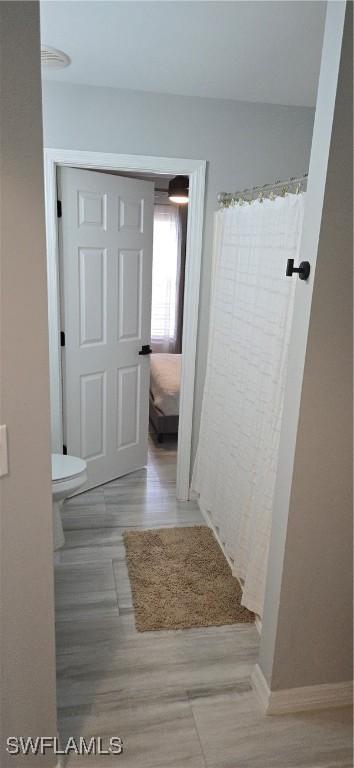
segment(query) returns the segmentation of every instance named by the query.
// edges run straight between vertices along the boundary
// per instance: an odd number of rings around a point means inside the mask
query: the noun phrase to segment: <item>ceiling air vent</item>
[[[70,65],[71,61],[68,55],[62,51],[48,46],[41,46],[41,66],[48,69],[61,69],[66,67]]]

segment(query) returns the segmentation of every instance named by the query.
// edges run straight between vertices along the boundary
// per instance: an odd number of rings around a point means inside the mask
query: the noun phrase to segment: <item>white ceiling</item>
[[[45,0],[41,4],[41,29],[42,43],[64,50],[72,59],[71,66],[64,70],[43,73],[45,78],[66,83],[79,83],[172,94],[309,106],[315,105],[321,52],[326,2],[304,0],[207,2],[160,1],[151,0],[140,2],[129,0],[112,2],[92,0]]]

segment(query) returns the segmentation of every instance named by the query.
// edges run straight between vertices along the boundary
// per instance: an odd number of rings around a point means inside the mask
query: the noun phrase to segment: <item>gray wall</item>
[[[313,124],[314,110],[308,108],[275,106],[199,98],[179,97],[96,87],[64,85],[47,81],[43,86],[44,143],[46,147],[203,159],[208,161],[203,259],[202,264],[200,312],[197,359],[196,398],[193,431],[193,447],[195,452],[198,431],[205,369],[208,321],[213,216],[218,191],[229,191],[296,175],[308,170]]]
[[[38,3],[32,2],[0,2],[1,54],[1,181],[2,215],[1,240],[1,337],[0,360],[1,382],[0,421],[8,426],[9,474],[0,479],[0,550],[2,578],[0,588],[1,636],[1,765],[54,765],[54,756],[17,758],[4,755],[4,739],[10,735],[56,735],[53,585],[52,514],[50,443],[46,267],[44,216]]]
[[[344,3],[329,3],[311,159],[301,255],[312,263],[312,278],[307,285],[298,283],[278,470],[260,655],[260,666],[272,691],[352,680],[352,466],[352,408],[353,392],[352,369],[353,250],[352,233],[352,40],[351,24],[352,4],[348,4],[345,32],[337,91],[337,80],[343,25]]]

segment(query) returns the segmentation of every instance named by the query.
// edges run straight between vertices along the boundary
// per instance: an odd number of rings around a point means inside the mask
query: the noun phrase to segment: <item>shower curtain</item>
[[[285,277],[287,258],[298,260],[305,194],[290,194],[273,200],[255,201],[220,211],[215,216],[213,273],[208,355],[198,448],[191,486],[199,495],[200,507],[208,516],[233,567],[233,572],[243,583],[243,605],[262,616],[267,563],[287,361],[287,355],[292,318],[296,279]]]

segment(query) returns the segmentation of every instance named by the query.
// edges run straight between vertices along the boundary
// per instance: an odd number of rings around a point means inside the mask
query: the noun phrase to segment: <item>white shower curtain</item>
[[[296,277],[286,278],[285,273],[288,258],[298,259],[304,207],[304,194],[290,195],[230,208],[215,213],[213,276],[208,355],[198,450],[193,474],[192,487],[199,495],[201,509],[207,512],[228,556],[232,562],[234,574],[244,582],[242,603],[256,613],[262,615],[275,479],[278,455],[289,338],[292,318]]]

